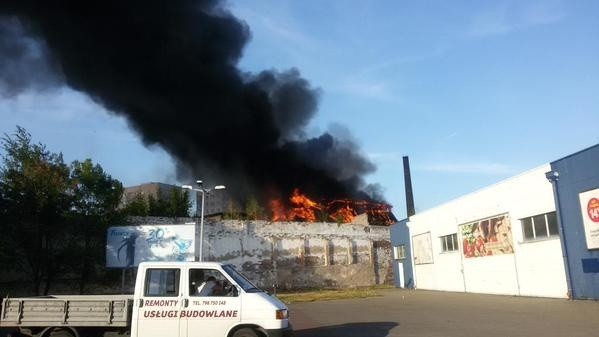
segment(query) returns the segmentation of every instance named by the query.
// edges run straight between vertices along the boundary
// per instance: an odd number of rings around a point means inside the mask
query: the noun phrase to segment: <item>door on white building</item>
[[[404,267],[403,263],[399,260],[395,260],[394,262],[395,280],[395,285],[396,287],[405,288],[405,282]]]
[[[406,256],[405,245],[398,245],[393,247],[394,271],[395,275],[395,287],[405,288],[406,284],[404,265],[404,261],[406,261]]]

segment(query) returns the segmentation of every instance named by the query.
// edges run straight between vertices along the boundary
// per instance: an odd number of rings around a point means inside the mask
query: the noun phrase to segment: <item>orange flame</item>
[[[322,210],[322,206],[300,193],[298,189],[295,189],[292,196],[289,199],[291,207],[287,210],[281,201],[277,199],[270,201],[271,210],[273,214],[273,221],[298,221],[315,222],[317,218],[316,212]]]
[[[346,199],[340,199],[331,201],[325,204],[321,204],[300,193],[299,189],[294,189],[292,196],[289,199],[290,206],[287,210],[284,204],[281,200],[275,199],[270,201],[270,207],[273,215],[272,221],[296,221],[315,222],[320,214],[320,220],[347,223],[352,222],[357,215],[366,213],[371,224],[384,225],[390,225],[396,221],[391,212],[391,206],[385,204],[366,201],[358,201]]]
[[[280,200],[274,199],[276,200],[271,200],[270,203],[271,210],[273,214],[272,220],[275,221],[283,221],[287,220],[287,217],[284,206]]]
[[[348,205],[347,205],[343,207],[342,207],[330,214],[330,218],[335,221],[339,221],[344,223],[348,223],[352,222],[355,216],[357,215],[353,209]]]

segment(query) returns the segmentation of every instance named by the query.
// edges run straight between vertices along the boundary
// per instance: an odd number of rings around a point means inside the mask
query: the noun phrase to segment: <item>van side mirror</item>
[[[231,297],[235,297],[239,296],[239,287],[234,284],[227,282],[225,287],[223,287],[223,296]]]

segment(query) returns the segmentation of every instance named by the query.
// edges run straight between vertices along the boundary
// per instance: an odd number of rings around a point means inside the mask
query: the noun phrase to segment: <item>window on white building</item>
[[[395,260],[404,259],[406,258],[405,247],[405,245],[400,245],[398,246],[394,246],[393,249],[393,255]]]
[[[559,235],[558,227],[557,223],[556,212],[548,212],[550,213],[541,214],[521,219],[520,219],[522,226],[524,240],[532,240],[546,238]]]
[[[457,234],[455,233],[453,234],[452,234],[440,237],[441,240],[442,252],[447,252],[456,251],[459,249],[458,246]]]

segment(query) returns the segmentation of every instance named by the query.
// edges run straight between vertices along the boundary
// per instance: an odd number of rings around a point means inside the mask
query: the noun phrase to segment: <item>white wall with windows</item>
[[[548,164],[410,217],[408,224],[412,241],[415,286],[424,289],[529,296],[556,297],[567,297],[567,286],[555,211],[552,186],[545,177],[545,172],[552,170]]]

